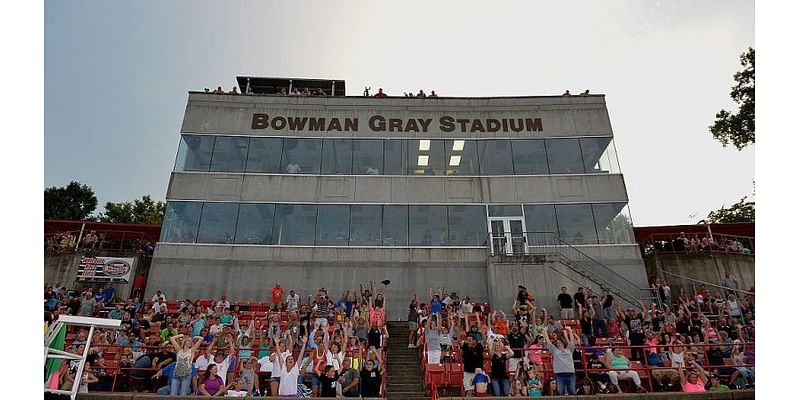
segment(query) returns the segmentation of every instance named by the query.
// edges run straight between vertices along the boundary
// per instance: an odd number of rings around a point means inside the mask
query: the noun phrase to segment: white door
[[[492,243],[492,254],[518,255],[527,253],[526,236],[523,217],[493,217],[489,219],[489,228],[491,233]]]

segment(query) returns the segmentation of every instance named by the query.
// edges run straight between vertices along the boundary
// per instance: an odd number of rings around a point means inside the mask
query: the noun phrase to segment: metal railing
[[[722,234],[716,234],[712,232],[704,234],[695,234],[683,235],[683,239],[679,240],[681,236],[680,232],[671,233],[651,234],[639,242],[643,255],[664,254],[720,253],[751,255],[755,255],[755,238],[751,237]]]
[[[502,234],[491,233],[488,240],[490,256],[510,256],[514,257],[543,255],[557,255],[561,264],[580,275],[605,289],[632,305],[638,306],[639,301],[655,302],[662,308],[659,296],[653,294],[652,290],[641,287],[598,261],[571,244],[561,239],[553,232],[509,232]]]

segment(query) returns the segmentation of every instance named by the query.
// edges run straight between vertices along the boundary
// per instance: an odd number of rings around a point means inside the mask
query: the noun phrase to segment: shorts
[[[276,382],[280,382],[280,376],[272,376],[270,379],[271,381]]]
[[[475,375],[474,372],[467,372],[465,371],[463,375],[463,388],[465,392],[473,390],[474,386],[473,387],[472,380],[473,380]]]
[[[321,380],[318,378],[320,377],[315,374],[311,374],[311,379],[312,387],[320,387],[321,385]]]
[[[509,359],[508,360],[508,371],[511,372],[515,372],[518,368],[518,366],[521,360],[521,358],[511,358]]]
[[[409,331],[412,332],[416,332],[418,328],[418,324],[415,322],[413,322],[409,321]]]

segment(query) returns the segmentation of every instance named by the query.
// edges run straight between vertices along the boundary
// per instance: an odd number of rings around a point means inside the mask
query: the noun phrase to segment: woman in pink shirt
[[[683,392],[705,392],[705,386],[707,379],[705,372],[696,362],[693,362],[689,371],[688,374],[684,371],[683,365],[678,365],[678,373]]]
[[[539,368],[543,368],[543,363],[541,355],[543,347],[539,343],[542,337],[537,335],[533,342],[527,349],[527,355],[529,360]]]

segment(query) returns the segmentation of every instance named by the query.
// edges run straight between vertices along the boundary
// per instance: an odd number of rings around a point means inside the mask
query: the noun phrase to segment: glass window
[[[160,237],[160,241],[164,242],[181,243],[195,243],[202,207],[202,202],[168,202],[166,208]]]
[[[420,140],[408,140],[408,161],[409,175],[443,175],[445,172],[445,167],[446,163],[445,159],[444,140],[435,140],[424,139]]]
[[[405,175],[407,172],[407,146],[408,144],[406,140],[394,140],[383,140],[384,150],[384,175]]]
[[[593,211],[600,244],[623,244],[634,243],[631,219],[626,203],[604,203],[600,204],[592,204]]]
[[[249,138],[243,137],[219,136],[215,140],[214,151],[212,157],[210,170],[222,172],[243,172],[247,155]]]
[[[439,246],[443,246],[447,244],[448,237],[447,226],[447,210],[446,206],[409,206],[409,245]]]
[[[524,208],[526,228],[528,232],[528,240],[531,245],[536,245],[555,244],[554,237],[558,235],[558,227],[554,205],[548,204],[546,205],[525,205]]]
[[[548,159],[550,173],[554,174],[567,173],[584,173],[584,168],[578,139],[546,139],[546,148]]]
[[[292,205],[284,204],[276,206],[275,219],[272,236],[275,243],[279,245],[313,245],[315,236],[315,227],[317,210],[315,205]]]
[[[408,206],[383,206],[382,234],[383,246],[404,246],[408,245]]]
[[[350,237],[349,244],[352,246],[381,246],[381,221],[382,207],[378,205],[369,205],[365,206],[357,205],[352,205],[350,208]]]
[[[581,138],[580,145],[586,170],[586,172],[593,173],[619,173],[620,171],[613,142],[611,138]]]
[[[379,175],[383,173],[383,160],[384,152],[382,140],[353,140],[353,174]]]
[[[566,242],[572,244],[597,244],[597,234],[595,228],[591,207],[589,204],[573,204],[571,205],[556,205],[556,212],[559,231],[559,237]]]
[[[273,244],[272,236],[275,205],[271,204],[241,204],[239,210],[237,229],[236,230],[235,243],[240,244],[253,244],[268,245]]]
[[[520,205],[488,205],[488,212],[490,217],[509,217],[522,216],[522,209]]]
[[[215,138],[215,136],[183,135],[180,142],[175,166],[175,171],[209,171]]]
[[[238,203],[205,203],[203,206],[197,239],[197,243],[217,243],[230,244],[234,242],[239,205]]]
[[[281,163],[281,172],[293,174],[320,174],[321,155],[322,141],[318,139],[294,139],[286,138],[284,141]]]
[[[479,246],[485,243],[488,236],[486,220],[486,210],[484,206],[448,206],[448,223],[449,237],[448,244],[452,246]]]
[[[322,165],[321,174],[347,175],[351,174],[352,168],[352,162],[353,152],[351,139],[324,139],[322,150]]]
[[[547,157],[544,140],[511,140],[514,169],[516,175],[524,175],[545,174],[549,173],[547,162]]]
[[[281,162],[282,138],[251,138],[250,141],[246,167],[246,172],[275,173],[281,173]]]
[[[444,145],[445,149],[446,175],[470,175],[475,176],[479,175],[479,171],[477,151],[477,143],[473,140],[446,140]]]
[[[481,175],[511,175],[514,173],[513,168],[510,140],[480,140],[477,144]]]
[[[317,205],[318,213],[316,227],[316,245],[336,245],[347,246],[349,239],[350,206],[346,205]]]

